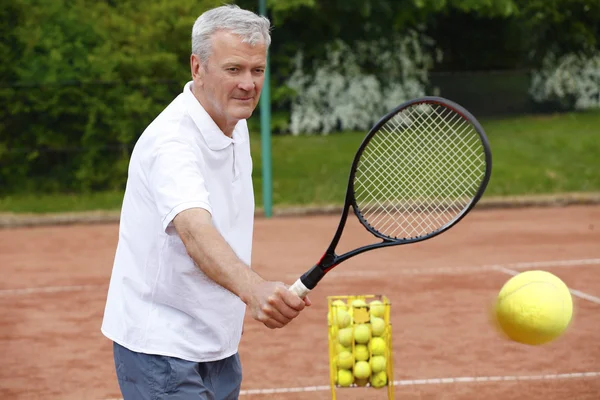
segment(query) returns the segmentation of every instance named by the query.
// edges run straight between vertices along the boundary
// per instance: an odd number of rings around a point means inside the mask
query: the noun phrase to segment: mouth
[[[234,100],[246,102],[249,102],[253,100],[253,97],[234,97]]]

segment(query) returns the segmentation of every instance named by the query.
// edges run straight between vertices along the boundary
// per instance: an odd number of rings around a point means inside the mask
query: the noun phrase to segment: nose
[[[244,74],[241,80],[238,85],[239,88],[243,90],[248,92],[252,91],[255,87],[255,83],[253,77],[251,73],[247,73],[249,74]]]

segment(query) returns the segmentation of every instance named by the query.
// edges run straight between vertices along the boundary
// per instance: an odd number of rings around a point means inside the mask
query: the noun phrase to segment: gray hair
[[[207,11],[198,17],[194,24],[192,32],[192,53],[198,55],[201,62],[205,63],[208,59],[211,53],[211,38],[214,33],[219,30],[227,30],[242,37],[242,42],[251,44],[253,46],[259,43],[264,43],[268,49],[271,43],[270,28],[270,22],[266,17],[258,15],[250,11],[242,9],[236,5],[224,5]]]

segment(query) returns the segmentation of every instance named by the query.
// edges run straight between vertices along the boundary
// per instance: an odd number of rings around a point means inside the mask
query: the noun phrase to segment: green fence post
[[[260,101],[260,116],[262,160],[262,179],[263,201],[264,213],[267,218],[272,216],[272,183],[271,150],[271,119],[270,110],[271,106],[270,101],[270,75],[269,66],[270,56],[268,52],[267,57],[267,64],[266,68],[263,88]],[[267,16],[266,4],[266,0],[259,0],[259,13],[264,16]]]

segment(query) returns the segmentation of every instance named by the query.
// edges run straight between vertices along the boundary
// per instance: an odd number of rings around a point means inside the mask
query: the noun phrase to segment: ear
[[[193,53],[190,57],[191,74],[194,82],[198,85],[202,85],[204,78],[205,73],[205,69],[200,60],[198,56]]]

